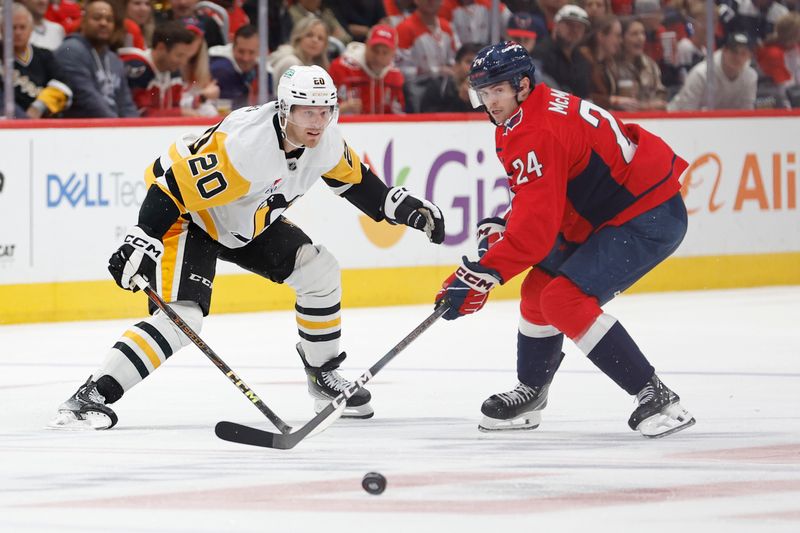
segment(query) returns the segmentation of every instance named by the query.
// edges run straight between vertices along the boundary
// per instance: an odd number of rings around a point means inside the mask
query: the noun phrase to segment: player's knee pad
[[[340,270],[337,260],[324,246],[318,245],[305,244],[298,249],[294,270],[284,281],[296,291],[298,302],[312,299],[315,303],[314,307],[338,304],[341,298]]]
[[[155,327],[172,349],[173,353],[182,347],[187,345],[191,342],[188,338],[170,319],[164,312],[158,309],[151,318],[145,321]],[[177,313],[184,322],[193,330],[197,333],[201,332],[203,320],[203,313],[201,308],[196,302],[190,301],[177,301],[169,304],[170,308]]]
[[[541,309],[541,294],[544,289],[554,278],[539,268],[534,267],[529,271],[524,280],[521,287],[521,291],[520,310],[523,320],[532,324],[548,324],[544,316]]]
[[[576,338],[586,331],[603,312],[595,298],[584,293],[571,281],[565,277],[559,276],[553,280],[542,290],[540,302],[542,311],[547,323],[551,324],[572,339]]]

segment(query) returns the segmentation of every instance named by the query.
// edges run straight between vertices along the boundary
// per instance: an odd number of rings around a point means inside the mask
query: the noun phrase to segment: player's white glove
[[[445,235],[444,221],[440,209],[432,203],[424,199],[419,199],[413,196],[403,187],[392,187],[387,194],[384,206],[384,215],[389,222],[395,224],[402,224],[425,232],[431,242],[438,244],[443,242]]]
[[[480,259],[489,249],[493,245],[502,238],[506,227],[506,222],[503,218],[497,217],[492,217],[479,220],[477,227],[478,253]]]
[[[137,273],[149,281],[155,279],[155,268],[164,251],[163,243],[158,239],[149,235],[139,226],[134,226],[124,238],[122,243],[117,251],[113,253],[109,261],[108,269],[115,281],[121,288],[135,292],[140,289],[130,280]]]

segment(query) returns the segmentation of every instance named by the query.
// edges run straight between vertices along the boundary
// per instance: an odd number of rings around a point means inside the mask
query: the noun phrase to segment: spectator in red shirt
[[[787,13],[776,22],[774,32],[757,51],[757,61],[762,72],[772,80],[778,87],[787,88],[800,83],[800,23],[800,13]]]
[[[417,10],[400,23],[397,27],[399,46],[400,50],[398,60],[401,69],[408,78],[416,77],[445,76],[450,74],[456,50],[460,47],[459,39],[454,35],[449,23],[437,15],[443,0],[415,0]]]
[[[79,30],[81,22],[81,7],[76,3],[70,0],[50,0],[47,10],[44,16],[46,19],[59,24],[64,28],[66,34],[74,33]]]
[[[125,27],[128,35],[125,41],[125,46],[128,47],[132,46],[137,48],[144,49],[149,48],[152,41],[152,37],[154,29],[154,23],[153,8],[150,0],[126,0],[125,9]]]
[[[170,21],[158,25],[154,32],[152,49],[142,50],[134,48],[124,48],[120,50],[120,56],[124,63],[133,100],[142,116],[182,116],[181,104],[183,93],[183,81],[180,72],[190,59],[195,36],[194,32],[186,28],[180,21]]]
[[[389,25],[376,25],[369,32],[366,44],[352,41],[343,54],[332,62],[329,71],[335,84],[339,89],[340,112],[344,114],[351,113],[376,114],[398,114],[403,112],[405,105],[403,90],[404,76],[393,64],[397,46],[397,31]]]
[[[415,5],[414,0],[382,0],[389,24],[396,27],[415,10]]]

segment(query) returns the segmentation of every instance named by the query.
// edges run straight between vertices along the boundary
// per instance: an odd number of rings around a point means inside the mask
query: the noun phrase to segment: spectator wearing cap
[[[354,40],[364,43],[370,30],[374,26],[382,22],[387,16],[383,0],[339,0],[337,1],[329,1],[328,4],[333,10],[339,21]]]
[[[443,0],[442,5],[438,12],[439,16],[448,21],[461,43],[489,43],[491,34],[490,20],[492,7],[492,0]],[[499,2],[501,27],[505,27],[508,23],[511,13],[502,2]]]
[[[181,107],[184,81],[181,76],[181,69],[188,63],[196,34],[177,21],[158,23],[154,31],[152,48],[147,50],[132,48],[124,48],[120,50],[120,55],[125,64],[130,88],[135,103],[141,116],[174,116],[189,115],[193,113],[184,113]]]
[[[753,43],[765,40],[774,30],[774,26],[780,18],[789,12],[788,8],[780,3],[773,0],[730,0],[720,5],[720,17],[727,33],[741,32],[747,33]]]
[[[664,18],[660,0],[635,0],[634,5],[634,14],[637,19],[641,21],[645,28],[645,36],[646,38],[644,51],[649,56],[657,63],[661,66],[665,53],[670,54],[674,50],[665,50],[663,45],[661,36],[666,31],[662,23]]]
[[[209,47],[225,44],[225,38],[222,33],[220,25],[211,17],[203,13],[199,13],[197,8],[198,0],[171,0],[171,8],[157,16],[157,22],[169,20],[174,20],[191,19],[195,25],[197,25],[202,32],[207,45]]]
[[[665,100],[667,92],[661,80],[661,72],[655,61],[644,52],[645,44],[645,27],[642,21],[636,18],[622,20],[622,33],[623,37],[622,52],[615,62],[615,78],[617,95],[636,99],[639,110],[663,110],[667,104]]]
[[[109,48],[115,25],[113,9],[110,3],[105,0],[86,0],[84,4],[84,15],[82,19],[80,33],[70,34],[56,51],[55,56],[64,72],[67,84],[73,91],[73,103],[70,109],[66,111],[65,116],[85,118],[103,118],[136,117],[138,113],[131,97],[127,82],[124,66],[118,55]]]
[[[340,112],[344,114],[401,114],[405,107],[405,99],[403,93],[404,76],[394,65],[397,46],[397,34],[395,29],[388,25],[375,25],[369,33],[366,44],[355,41],[349,43],[344,53],[332,62],[329,72],[339,92]]]
[[[757,61],[762,72],[778,87],[783,90],[800,84],[800,13],[787,13],[776,22],[774,32],[757,51]]]
[[[475,111],[470,101],[469,94],[468,74],[473,60],[479,51],[484,47],[480,43],[466,43],[460,47],[456,54],[451,75],[444,78],[434,78],[429,81],[421,100],[420,111],[425,112],[471,112]]]
[[[590,63],[579,49],[588,29],[590,23],[586,11],[575,5],[568,4],[562,7],[555,16],[555,28],[553,34],[553,40],[536,47],[532,56],[541,64],[542,70],[556,82],[560,89],[570,92],[581,98],[588,98],[590,91],[590,84],[592,68]]]
[[[19,118],[38,118],[56,116],[70,105],[73,91],[65,84],[66,78],[51,51],[30,45],[30,39],[33,29],[33,18],[29,10],[21,4],[13,3],[11,8],[12,26],[12,41],[14,62],[12,76],[14,92],[15,116]],[[2,79],[4,71],[2,63],[0,63],[0,79]],[[2,27],[3,13],[0,12],[0,28]],[[0,41],[0,55],[3,50],[3,43]]]
[[[232,42],[226,45],[214,47],[209,50],[211,74],[219,86],[220,98],[231,100],[233,110],[254,103],[253,95],[257,94],[255,85],[257,76],[259,43],[257,28],[252,25],[246,25],[239,28],[235,34]]]
[[[71,0],[50,0],[45,16],[46,19],[59,24],[64,28],[65,34],[70,34],[79,30],[81,21],[81,6]]]
[[[447,21],[437,15],[443,0],[415,0],[417,9],[397,26],[399,48],[398,53],[398,66],[407,78],[411,79],[423,77],[446,76],[450,74],[456,50],[460,47],[460,42]]]
[[[46,19],[45,16],[49,6],[49,0],[22,0],[24,4],[32,14],[34,20],[33,31],[30,40],[31,45],[53,51],[59,47],[65,38],[65,29],[59,24]]]
[[[755,104],[758,74],[751,66],[753,39],[747,33],[734,33],[729,35],[723,48],[713,53],[714,96],[711,107],[706,106],[707,70],[707,60],[700,63],[691,70],[681,90],[670,102],[667,109],[671,111],[708,109],[753,109]]]
[[[540,17],[527,12],[519,12],[511,16],[507,26],[506,33],[510,39],[521,44],[531,55],[535,47],[539,38],[548,36],[544,21]]]
[[[290,6],[288,11],[294,26],[301,20],[309,16],[314,16],[323,21],[327,29],[328,35],[338,40],[345,45],[352,41],[352,37],[340,23],[331,9],[327,7],[322,7],[322,0],[297,0]]]
[[[274,85],[273,90],[277,91],[277,84],[284,72],[294,65],[319,65],[327,71],[330,65],[327,53],[328,36],[327,27],[323,21],[315,16],[308,16],[297,23],[292,30],[289,43],[279,47],[269,58],[273,76]]]

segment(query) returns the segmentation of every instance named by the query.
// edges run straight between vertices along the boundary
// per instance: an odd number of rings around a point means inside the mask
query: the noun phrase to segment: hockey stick
[[[203,354],[207,356],[250,401],[284,434],[291,432],[292,427],[287,424],[274,412],[267,406],[262,401],[238,376],[198,335],[149,285],[139,274],[132,276],[131,281],[146,294],[156,307],[163,311],[166,315],[197,347]]]
[[[387,364],[425,331],[449,309],[448,305],[440,305],[428,317],[378,361],[366,371],[346,390],[334,399],[311,420],[294,432],[286,434],[278,434],[227,421],[220,421],[215,428],[215,433],[221,439],[238,443],[277,449],[291,449],[308,436],[321,432],[339,418],[346,405],[346,400],[362,388]]]

